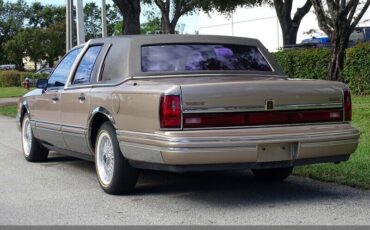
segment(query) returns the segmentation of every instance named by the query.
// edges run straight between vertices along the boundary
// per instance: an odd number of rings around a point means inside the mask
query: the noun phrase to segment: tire
[[[258,180],[267,181],[281,181],[285,179],[292,173],[293,167],[283,167],[285,168],[281,168],[263,169],[256,169],[252,170],[252,171],[254,175]]]
[[[25,114],[23,119],[22,122],[22,127],[21,138],[23,154],[26,160],[32,162],[43,162],[47,160],[48,156],[49,150],[42,146],[39,142],[34,136],[31,127],[30,118],[28,114]]]
[[[97,135],[95,147],[95,166],[98,179],[101,187],[105,192],[109,194],[116,195],[127,194],[133,191],[137,182],[138,176],[138,170],[132,167],[129,163],[124,157],[120,150],[115,130],[113,126],[110,122],[104,122],[100,128]]]

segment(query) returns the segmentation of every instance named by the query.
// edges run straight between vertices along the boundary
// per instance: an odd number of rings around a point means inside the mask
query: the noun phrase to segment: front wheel
[[[39,142],[34,136],[31,128],[31,124],[30,119],[28,114],[26,114],[23,119],[22,124],[22,144],[23,154],[26,160],[32,162],[42,162],[47,160],[48,156],[49,150],[42,146]]]
[[[252,171],[254,175],[258,180],[271,181],[281,181],[285,179],[292,173],[293,167],[283,167],[285,168],[281,168],[263,169],[256,169],[252,170]]]
[[[97,175],[100,185],[105,192],[109,194],[115,195],[126,194],[132,192],[136,184],[138,177],[138,170],[132,167],[129,163],[123,156],[120,150],[115,130],[110,122],[105,122],[100,128],[96,139],[95,152],[95,164]]]

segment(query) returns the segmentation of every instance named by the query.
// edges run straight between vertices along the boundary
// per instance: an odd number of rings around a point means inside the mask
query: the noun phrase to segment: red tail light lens
[[[161,97],[160,110],[160,124],[161,128],[181,128],[181,107],[180,96],[176,95],[164,95]]]
[[[314,110],[292,111],[272,111],[262,112],[240,113],[228,113],[206,114],[184,114],[184,128],[194,128],[215,127],[238,126],[247,126],[266,125],[310,123],[323,122],[336,122],[343,121],[343,111],[335,109],[333,110]]]
[[[352,110],[351,95],[349,90],[347,89],[345,90],[344,91],[343,103],[344,111],[344,120],[347,121],[351,121],[352,117]]]

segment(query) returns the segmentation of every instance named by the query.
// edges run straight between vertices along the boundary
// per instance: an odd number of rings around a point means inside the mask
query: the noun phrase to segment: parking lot
[[[100,224],[109,225],[130,224],[157,224],[161,225],[178,224],[188,225],[193,224],[215,225],[266,224],[310,225],[345,224],[370,224],[370,191],[366,191],[329,183],[324,183],[305,178],[291,176],[283,183],[267,183],[257,182],[249,172],[224,172],[179,174],[147,171],[141,173],[135,194],[127,196],[113,196],[105,194],[99,187],[93,163],[72,158],[53,153],[47,163],[29,163],[24,160],[21,152],[20,137],[14,119],[0,116],[0,217],[0,225],[9,224],[31,224],[35,225],[52,224],[74,225],[85,224],[91,225]]]

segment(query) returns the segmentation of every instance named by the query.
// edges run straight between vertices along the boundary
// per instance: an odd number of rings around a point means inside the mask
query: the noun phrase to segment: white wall
[[[238,8],[232,17],[227,17],[218,13],[212,13],[209,15],[201,12],[198,19],[199,27],[199,34],[224,35],[245,37],[258,38],[270,51],[274,51],[283,46],[282,34],[276,14],[275,9],[267,6],[262,7],[248,8]],[[304,33],[314,28],[319,33],[312,34],[317,37],[326,36],[323,32],[319,30],[315,14],[313,13],[313,9],[303,18],[301,25],[297,35],[297,43],[300,43],[303,39],[310,38],[311,36]],[[368,10],[362,19],[366,23],[360,23],[359,26],[370,26],[370,10]],[[306,0],[295,0],[293,8],[294,9],[303,5]]]

